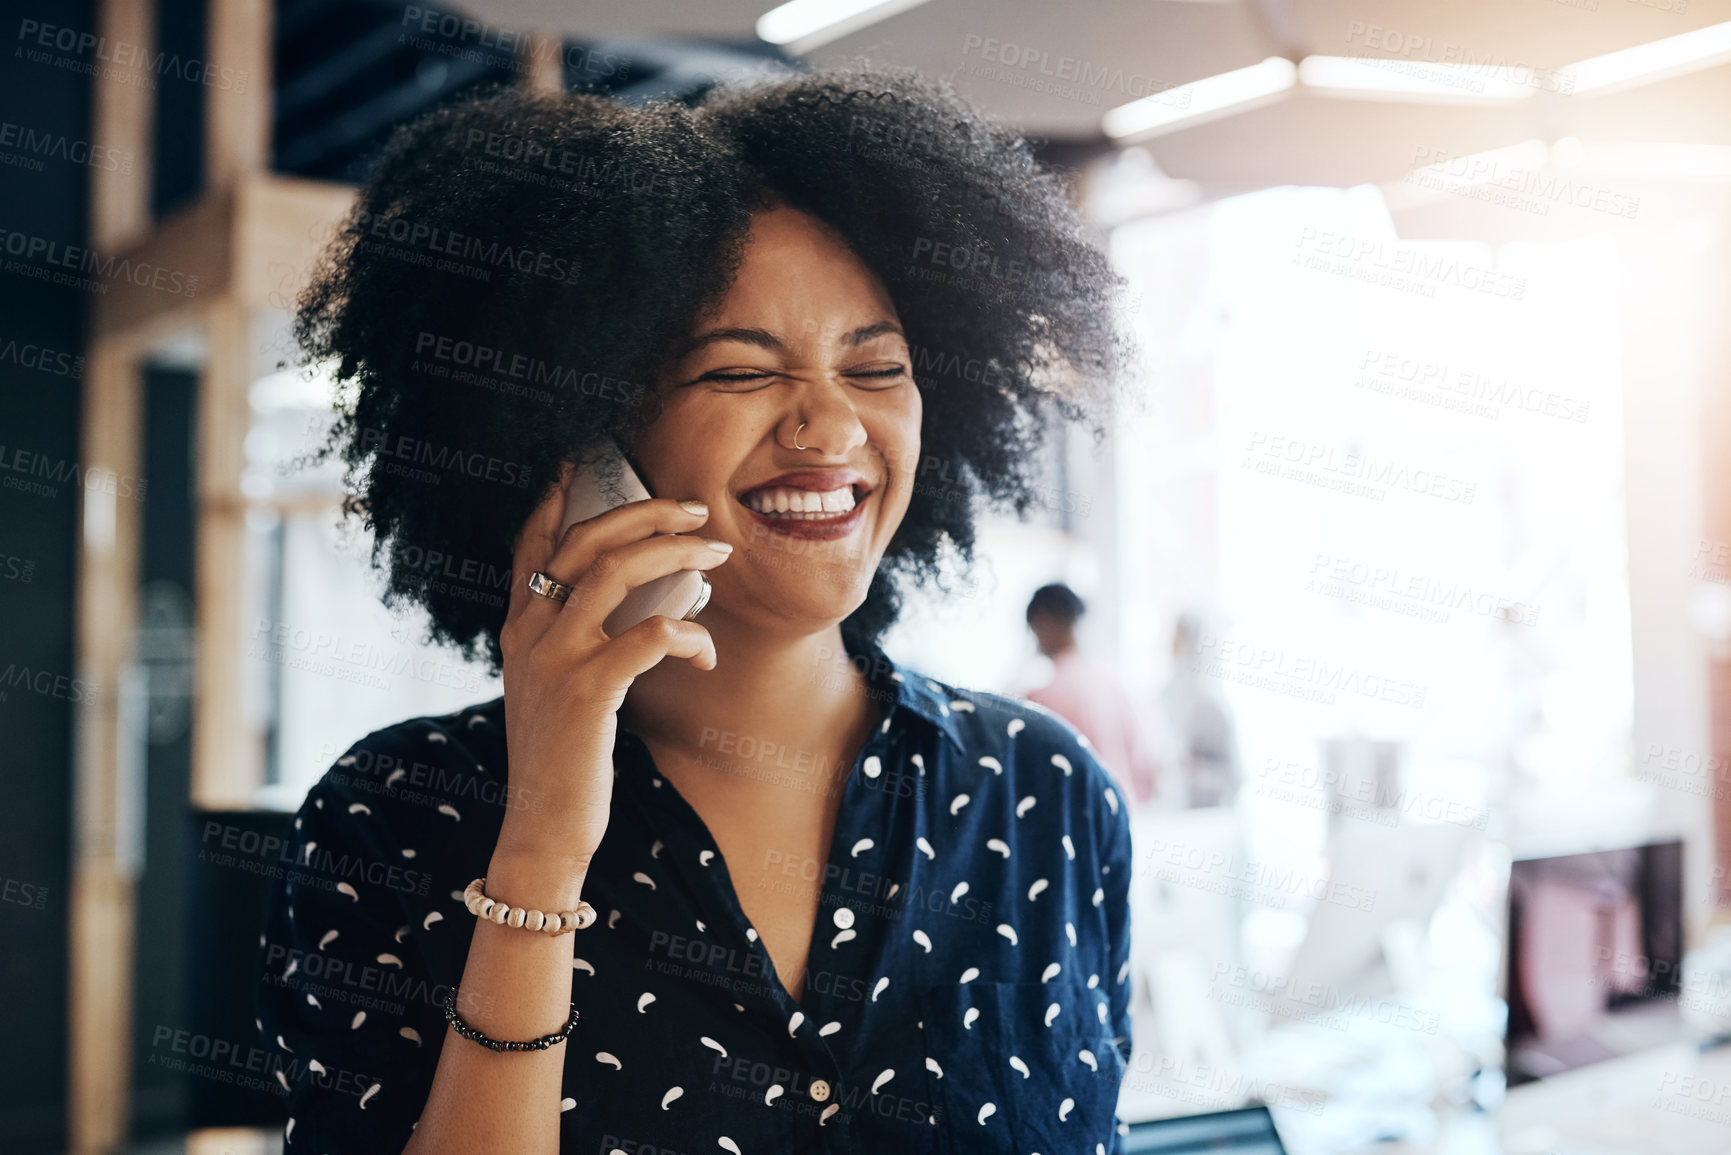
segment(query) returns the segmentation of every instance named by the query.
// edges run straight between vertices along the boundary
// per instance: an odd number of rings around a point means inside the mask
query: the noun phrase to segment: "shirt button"
[[[855,920],[855,914],[849,907],[841,906],[835,910],[832,917],[835,926],[844,930],[853,927]]]
[[[830,1084],[821,1078],[812,1080],[809,1086],[809,1094],[814,1101],[823,1102],[829,1098],[831,1090]]]

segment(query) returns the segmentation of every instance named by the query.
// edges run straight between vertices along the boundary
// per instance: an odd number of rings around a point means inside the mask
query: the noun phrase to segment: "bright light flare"
[[[1573,78],[1573,90],[1576,94],[1605,92],[1659,80],[1731,61],[1731,22],[1714,25],[1588,59],[1559,71]]]
[[[790,0],[759,17],[755,27],[756,33],[764,41],[781,46],[791,54],[799,55],[890,17],[923,4],[928,0]]]
[[[1289,60],[1271,56],[1261,63],[1168,89],[1107,111],[1102,120],[1103,132],[1115,139],[1152,136],[1269,102],[1295,86],[1298,68]]]
[[[1502,66],[1485,67],[1393,58],[1314,55],[1305,57],[1299,65],[1298,79],[1304,86],[1328,94],[1419,100],[1427,103],[1505,101],[1529,97],[1540,83],[1533,70]]]

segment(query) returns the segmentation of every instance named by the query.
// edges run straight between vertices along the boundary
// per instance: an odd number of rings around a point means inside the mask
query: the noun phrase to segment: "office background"
[[[1731,1150],[1731,1079],[1696,1049],[1731,1025],[1725,920],[1731,700],[1731,299],[1731,3],[1718,0],[1214,0],[825,3],[491,0],[441,6],[350,0],[26,0],[6,5],[10,51],[0,85],[0,730],[6,755],[0,825],[1,1146],[17,1151],[267,1150],[281,1097],[248,1075],[254,907],[272,846],[307,787],[355,737],[388,722],[493,696],[498,686],[380,607],[362,541],[338,527],[339,476],[295,465],[325,427],[330,381],[292,362],[287,309],[389,129],[457,92],[493,84],[691,99],[719,80],[864,58],[941,76],[1069,175],[1078,209],[1131,285],[1128,319],[1145,349],[1135,403],[1105,443],[1054,434],[1046,490],[1026,521],[993,514],[948,603],[914,604],[887,644],[896,657],[963,685],[1021,694],[1051,676],[1022,621],[1033,589],[1063,580],[1088,601],[1078,637],[1145,719],[1160,790],[1137,811],[1137,1051],[1121,1107],[1129,1120],[1269,1103],[1291,1150]],[[1231,738],[1224,794],[1198,790],[1197,709]],[[943,276],[1004,276],[987,261],[935,248],[909,256]],[[889,184],[918,149],[861,129]],[[1509,1054],[1529,1044],[1546,1077],[1510,1087]]]

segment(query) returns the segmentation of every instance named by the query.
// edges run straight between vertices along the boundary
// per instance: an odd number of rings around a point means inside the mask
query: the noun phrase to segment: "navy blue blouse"
[[[1117,788],[1076,730],[1038,705],[954,688],[897,667],[876,648],[852,656],[886,713],[846,778],[828,863],[764,858],[788,887],[821,888],[802,997],[791,999],[742,908],[714,839],[633,733],[619,729],[612,814],[583,891],[599,918],[576,936],[572,994],[581,1018],[565,1049],[561,1150],[586,1153],[987,1152],[1100,1155],[1125,1149],[1115,1104],[1130,1052],[1128,887],[1131,864],[1128,819]],[[507,786],[503,699],[449,715],[403,721],[354,745],[310,792],[297,820],[296,870],[275,888],[262,944],[260,1028],[289,1092],[288,1152],[399,1152],[423,1108],[441,1047],[474,1045],[447,1033],[441,1010],[446,989],[460,979],[474,924],[461,899],[467,882],[484,874],[507,807],[533,804]],[[741,740],[717,735],[716,755],[754,773],[783,773]],[[811,778],[789,762],[789,781]]]

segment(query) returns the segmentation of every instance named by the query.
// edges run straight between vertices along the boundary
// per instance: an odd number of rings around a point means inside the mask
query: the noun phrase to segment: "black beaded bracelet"
[[[544,1050],[555,1044],[566,1040],[576,1024],[579,1016],[576,1006],[572,1004],[569,1018],[561,1031],[531,1040],[519,1042],[494,1040],[462,1021],[456,1010],[458,988],[452,985],[444,1001],[444,1017],[456,1033],[465,1038],[495,1051],[521,1051]]]

